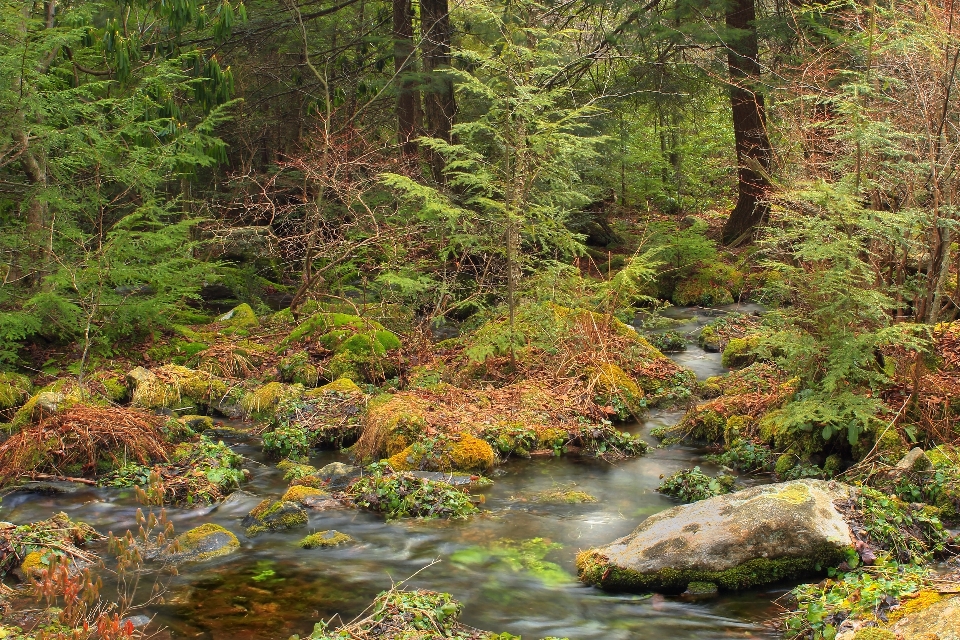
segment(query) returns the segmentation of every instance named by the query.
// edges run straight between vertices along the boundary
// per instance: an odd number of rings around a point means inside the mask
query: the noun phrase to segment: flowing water
[[[483,490],[485,513],[463,521],[385,521],[374,514],[349,510],[312,512],[308,529],[245,539],[238,521],[263,497],[278,497],[287,486],[276,467],[261,463],[258,441],[233,441],[236,450],[249,458],[252,480],[243,487],[246,492],[215,508],[166,510],[178,532],[211,521],[238,533],[243,549],[224,558],[184,567],[168,588],[165,604],[151,612],[172,637],[223,640],[276,640],[309,633],[315,622],[339,614],[347,621],[362,611],[379,592],[419,571],[408,585],[448,592],[465,605],[462,621],[475,627],[533,638],[556,636],[574,639],[653,639],[778,638],[770,622],[779,611],[772,601],[784,592],[785,586],[705,599],[609,594],[576,582],[574,560],[578,550],[606,543],[631,531],[644,518],[675,504],[655,491],[661,476],[699,463],[702,451],[683,446],[655,449],[643,457],[616,464],[570,458],[510,461],[499,469],[494,485]],[[45,518],[61,510],[104,531],[135,529],[136,499],[131,491],[90,489],[59,496],[13,495],[0,504],[0,519],[20,523]],[[598,498],[594,504],[544,505],[518,499],[528,492],[574,486]],[[351,535],[358,543],[330,549],[302,550],[296,544],[309,531],[334,529]],[[722,372],[718,354],[706,354],[694,344],[675,359],[704,377]],[[661,411],[629,429],[644,434],[657,425],[674,423],[682,413]],[[316,467],[345,458],[341,454],[321,453],[310,460]],[[690,314],[679,330],[692,332],[704,322],[703,317]]]

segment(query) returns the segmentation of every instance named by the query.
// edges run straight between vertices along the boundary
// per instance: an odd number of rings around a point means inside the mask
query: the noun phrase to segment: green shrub
[[[719,474],[716,478],[712,478],[702,473],[699,467],[681,470],[663,480],[658,488],[660,492],[685,502],[694,502],[731,492],[735,482],[735,477],[725,474]]]

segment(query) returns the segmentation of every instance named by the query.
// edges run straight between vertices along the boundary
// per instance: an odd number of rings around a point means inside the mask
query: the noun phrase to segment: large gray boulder
[[[839,483],[814,480],[802,480],[756,487],[669,509],[648,518],[632,533],[604,547],[583,552],[576,557],[580,580],[608,590],[646,592],[681,593],[691,582],[710,582],[730,591],[789,578],[816,575],[843,561],[854,545],[850,528],[833,503],[850,497],[856,489]]]

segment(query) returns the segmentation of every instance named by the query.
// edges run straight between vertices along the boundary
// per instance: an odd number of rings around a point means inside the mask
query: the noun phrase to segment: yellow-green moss
[[[188,555],[191,560],[199,561],[224,556],[240,548],[239,539],[231,532],[218,524],[206,523],[177,536],[176,545],[180,554]],[[217,548],[204,551],[199,551],[205,540],[216,535],[227,536],[227,542]]]
[[[255,537],[261,533],[305,526],[309,520],[305,511],[297,503],[280,500],[273,502],[267,499],[260,502],[248,515],[243,521],[246,528],[244,533],[249,537]]]
[[[29,378],[19,374],[7,372],[0,372],[0,411],[12,409],[20,406],[29,399],[32,388],[32,384]]]
[[[208,416],[192,414],[182,416],[178,419],[196,433],[201,433],[206,430],[214,427],[213,419]]]
[[[302,485],[295,485],[288,488],[280,500],[301,503],[302,503],[305,498],[312,497],[329,495],[321,489],[311,487]]]
[[[722,353],[721,361],[723,366],[732,369],[745,367],[753,363],[756,357],[752,352],[756,347],[758,341],[756,337],[747,337],[743,338],[733,338],[729,340]]]
[[[223,400],[230,390],[230,386],[224,381],[217,378],[208,372],[171,364],[159,368],[153,371],[147,371],[139,368],[128,374],[134,385],[131,401],[134,405],[150,409],[175,408],[185,405],[215,406]]]
[[[483,472],[492,468],[495,461],[495,454],[489,443],[469,434],[461,434],[448,440],[433,441],[429,447],[414,443],[389,458],[388,462],[395,471],[422,470],[450,472],[454,471],[467,472]]]
[[[272,418],[281,401],[294,400],[303,396],[304,392],[303,386],[298,384],[288,385],[277,382],[270,382],[244,395],[240,403],[241,408],[248,417],[259,419]]]
[[[601,406],[611,405],[616,413],[616,417],[622,420],[640,416],[645,406],[644,392],[639,386],[621,367],[614,363],[608,362],[590,370],[589,374],[595,383],[595,391],[596,399]]]
[[[56,400],[57,410],[61,411],[80,404],[87,404],[93,406],[103,406],[107,404],[103,398],[87,393],[72,379],[61,379],[48,384],[33,395],[17,410],[10,423],[8,429],[15,432],[34,421],[38,402],[44,397],[51,400]]]
[[[217,320],[218,324],[227,329],[243,329],[248,330],[259,326],[259,320],[250,305],[246,303],[242,303],[228,312],[220,316]],[[224,331],[226,334],[230,331]]]
[[[46,569],[48,565],[44,562],[45,556],[45,552],[39,550],[28,553],[24,558],[20,566],[20,571],[23,576],[28,579],[33,578],[39,578],[42,571]]]
[[[923,610],[944,599],[937,591],[925,589],[920,591],[914,596],[901,601],[900,605],[889,613],[888,618],[888,622],[892,625],[905,617]]]
[[[342,544],[353,542],[353,538],[346,534],[333,530],[328,530],[315,533],[305,537],[299,542],[299,546],[306,549],[333,547]]]
[[[363,394],[362,390],[358,387],[354,381],[349,378],[337,378],[336,380],[306,392],[305,397],[311,399],[316,398],[328,393],[333,392],[344,395]]]

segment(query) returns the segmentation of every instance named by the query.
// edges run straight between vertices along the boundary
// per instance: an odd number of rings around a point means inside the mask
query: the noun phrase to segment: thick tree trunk
[[[403,155],[407,156],[417,154],[416,138],[418,134],[419,97],[415,87],[415,82],[410,76],[416,70],[414,54],[413,27],[412,23],[413,15],[411,0],[393,0],[393,28],[395,68],[399,90],[397,100],[398,130],[398,139]]]
[[[755,24],[756,16],[754,0],[730,0],[726,14],[726,26],[735,31],[727,43],[731,102],[738,167],[738,199],[724,226],[722,240],[726,245],[735,242],[764,222],[769,214],[769,206],[763,199],[770,185],[766,176],[770,166],[772,153],[766,130],[763,96],[754,90],[760,74],[758,37]]]
[[[421,13],[423,42],[422,46],[424,70],[427,75],[424,86],[425,110],[428,134],[433,137],[451,141],[451,134],[456,108],[452,79],[442,69],[451,65],[451,33],[448,4],[448,0],[421,0]],[[431,154],[429,160],[436,180],[442,183],[444,162],[438,154]]]

